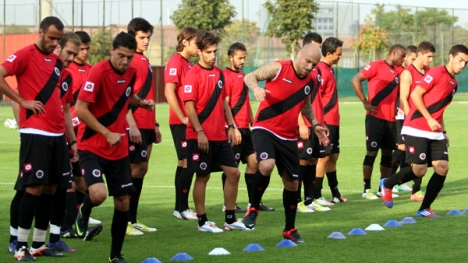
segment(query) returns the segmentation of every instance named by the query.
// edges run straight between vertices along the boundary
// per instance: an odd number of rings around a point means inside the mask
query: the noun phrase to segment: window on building
[[[323,27],[319,25],[318,28],[318,30],[321,30],[322,28]]]
[[[333,18],[329,18],[328,21],[329,23],[333,23]]]
[[[333,30],[333,26],[332,25],[328,27],[329,30]]]

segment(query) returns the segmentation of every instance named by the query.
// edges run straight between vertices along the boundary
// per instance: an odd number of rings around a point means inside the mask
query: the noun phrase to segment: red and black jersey
[[[313,112],[315,117],[318,122],[319,123],[324,126],[325,125],[324,116],[324,109],[323,107],[320,93],[321,79],[320,71],[316,68],[310,73],[311,78],[314,80],[314,85],[312,89],[311,96],[311,101]],[[312,127],[312,125],[304,115],[303,117],[304,121],[307,127]]]
[[[32,100],[41,101],[45,107],[45,113],[34,115],[32,111],[21,107],[20,114],[20,129],[29,128],[43,131],[51,133],[65,133],[65,125],[62,104],[60,98],[60,85],[61,73],[63,66],[62,60],[56,55],[52,53],[47,54],[43,52],[35,45],[30,45],[18,51],[10,57],[1,65],[8,71],[9,75],[15,75],[17,80],[19,95],[25,100]]]
[[[424,104],[431,115],[436,121],[442,124],[442,119],[445,108],[450,104],[457,89],[457,82],[455,78],[450,75],[445,66],[438,66],[429,70],[418,85],[416,85],[426,90],[426,92],[422,97]],[[410,111],[407,117],[405,118],[404,127],[409,127],[420,131],[427,132],[441,133],[442,129],[432,131],[426,120],[418,109],[417,109],[412,100],[410,100]],[[416,134],[402,133],[403,134],[413,135],[419,137],[420,133]]]
[[[200,123],[208,140],[213,141],[222,141],[227,140],[227,137],[224,124],[225,124],[225,119],[223,101],[226,97],[224,87],[224,76],[221,69],[215,66],[211,69],[204,68],[198,64],[196,64],[188,71],[185,77],[185,79],[183,102],[191,101],[195,101],[195,107],[198,117]],[[186,131],[186,139],[197,139],[198,135],[190,121],[189,120]]]
[[[229,97],[229,106],[231,110],[234,120],[238,128],[249,128],[250,123],[252,122],[251,117],[251,110],[249,98],[249,91],[248,87],[244,84],[244,78],[245,74],[240,71],[235,71],[227,67],[223,71],[225,82],[225,89],[226,97]]]
[[[176,84],[176,89],[175,93],[180,107],[184,113],[184,116],[187,116],[184,105],[182,99],[184,95],[184,91],[183,86],[185,82],[185,77],[187,73],[192,67],[191,63],[179,53],[174,54],[166,64],[164,76],[165,76],[165,83],[172,83]],[[170,125],[182,124],[181,120],[177,116],[170,108],[169,123]]]
[[[76,126],[80,123],[78,119],[74,113],[74,108],[79,92],[80,89],[87,77],[92,67],[91,65],[86,62],[82,63],[84,64],[79,64],[73,61],[68,67],[67,69],[70,73],[72,76],[73,82],[71,91],[72,93],[73,100],[70,105],[72,105],[70,109],[73,122],[73,125]]]
[[[134,57],[131,63],[131,65],[137,69],[134,91],[138,96],[139,98],[156,101],[154,85],[151,66],[146,56],[141,53],[135,53]],[[155,109],[153,112],[137,107],[132,107],[133,116],[137,125],[138,129],[154,129],[156,122],[156,116]]]
[[[405,70],[408,70],[411,75],[411,79],[410,90],[409,95],[414,90],[416,86],[420,85],[420,84],[423,79],[425,75],[430,69],[429,67],[424,67],[424,72],[426,73],[422,73],[412,64],[405,68]]]
[[[338,93],[336,81],[333,68],[329,65],[322,61],[317,64],[316,69],[319,73],[321,78],[321,83],[319,92],[321,100],[321,105],[323,105],[324,120],[327,125],[339,126],[340,124],[339,104],[338,99]]]
[[[280,61],[281,68],[277,75],[274,79],[267,80],[265,89],[269,91],[266,95],[265,100],[261,101],[253,125],[252,129],[263,129],[269,131],[279,138],[285,140],[297,140],[297,119],[305,100],[312,90],[314,84],[310,74],[304,78],[300,78],[294,68],[292,60]]]
[[[71,86],[72,88],[73,82],[72,76],[71,74],[68,70],[64,68],[61,73],[60,93],[61,100],[64,107],[67,105],[65,104],[71,103],[73,100],[73,96]]]
[[[133,88],[136,77],[136,69],[130,65],[124,74],[119,72],[112,66],[111,61],[103,61],[96,64],[91,70],[78,95],[78,99],[89,103],[89,110],[96,118],[100,123],[112,132],[117,133],[126,134],[126,115],[128,108],[129,97],[133,94]],[[104,136],[91,129],[81,122],[78,129],[78,149],[89,151],[103,158],[110,160],[117,160],[128,156],[128,138],[122,138],[121,143],[111,147]]]
[[[400,71],[391,66],[384,60],[373,61],[360,71],[368,81],[368,100],[371,105],[380,108],[374,116],[381,119],[392,122],[395,122],[395,112],[398,93],[399,75]],[[367,116],[372,113],[367,112]]]

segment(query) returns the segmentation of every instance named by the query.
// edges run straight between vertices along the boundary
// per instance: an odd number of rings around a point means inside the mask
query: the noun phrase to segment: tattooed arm
[[[277,62],[272,63],[264,66],[246,75],[244,79],[245,83],[248,87],[254,94],[258,101],[263,101],[267,95],[265,94],[270,92],[264,89],[263,89],[258,85],[258,81],[261,81],[275,78],[281,70],[281,64]]]
[[[326,146],[330,143],[328,138],[329,132],[327,128],[322,126],[315,117],[312,108],[310,98],[310,96],[308,96],[304,103],[304,104],[301,110],[301,114],[307,118],[308,120],[313,126],[314,131],[318,138],[320,144]]]

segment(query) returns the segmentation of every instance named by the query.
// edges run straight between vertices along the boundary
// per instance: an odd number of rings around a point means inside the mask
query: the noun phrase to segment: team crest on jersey
[[[425,160],[426,158],[426,154],[425,153],[421,153],[419,156],[419,157],[421,160]]]
[[[310,91],[310,86],[308,85],[306,85],[304,89],[305,94],[308,95],[309,95]]]
[[[42,170],[38,170],[36,173],[36,177],[39,179],[42,179],[44,176],[44,172]]]
[[[91,92],[93,92],[95,84],[93,82],[87,81],[86,82],[83,89],[86,91]]]
[[[236,153],[235,158],[237,160],[241,159],[240,158],[240,153]]]
[[[192,160],[194,161],[198,161],[196,162],[200,161],[200,154],[196,153],[195,153],[193,154],[192,155]]]
[[[149,71],[152,72],[153,72],[151,65],[149,65]]]
[[[307,147],[307,154],[312,154],[313,150],[310,146],[308,149]]]
[[[33,169],[32,164],[30,163],[25,163],[24,166],[24,172],[31,172]]]
[[[95,169],[92,171],[92,175],[97,178],[99,178],[101,175],[101,171],[97,169]]]
[[[68,91],[68,83],[67,82],[63,82],[62,84],[62,88],[65,92]]]
[[[221,90],[223,86],[223,81],[221,80],[219,80],[218,82],[218,86]]]
[[[260,155],[260,159],[262,160],[266,160],[268,157],[268,153],[264,152],[263,151]]]
[[[125,93],[127,97],[129,97],[131,93],[131,87],[130,86],[128,87],[127,88]]]
[[[5,60],[11,63],[12,62],[16,59],[16,55],[11,55]]]
[[[298,140],[297,145],[298,149],[303,149],[304,147],[304,143],[299,141]]]
[[[174,76],[178,75],[177,74],[177,68],[170,68],[169,71],[169,75]]]
[[[141,152],[141,156],[144,158],[148,157],[147,156],[147,152],[148,151],[144,150]]]
[[[322,79],[320,73],[319,75],[318,73],[316,78],[318,82],[322,83]]]
[[[456,92],[456,89],[453,89],[452,92],[452,96],[454,96]]]
[[[367,71],[371,68],[371,65],[369,64],[363,69]]]
[[[130,145],[129,150],[130,152],[134,152],[136,149],[135,145]]]
[[[57,76],[60,76],[60,70],[56,67],[54,67],[54,71]]]
[[[181,141],[181,147],[183,148],[187,148],[187,141]]]
[[[184,88],[184,93],[192,93],[192,86],[190,85],[185,85]]]
[[[377,146],[377,142],[376,141],[372,141],[371,143],[371,147],[376,148]]]
[[[397,77],[395,77],[395,81],[398,85],[399,82],[399,78]]]
[[[425,82],[429,84],[432,82],[433,78],[431,75],[426,75],[426,77],[424,79]]]
[[[415,154],[415,150],[414,146],[408,146],[408,152],[411,154]]]
[[[206,170],[207,168],[207,163],[206,162],[202,162],[201,164],[200,162],[200,169],[202,170]]]

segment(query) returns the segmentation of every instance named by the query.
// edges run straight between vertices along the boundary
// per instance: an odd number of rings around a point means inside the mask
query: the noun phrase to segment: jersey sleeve
[[[426,92],[432,89],[435,84],[436,83],[437,83],[440,76],[440,74],[439,72],[434,70],[430,70],[423,78],[419,85],[417,86],[419,86],[425,90],[426,90]]]
[[[78,96],[78,100],[80,100],[91,103],[94,103],[97,96],[99,92],[101,84],[101,72],[97,67],[93,67],[86,79],[81,88]]]
[[[370,63],[360,71],[364,76],[367,79],[369,79],[375,76],[377,72],[377,65],[374,63]]]
[[[183,88],[183,96],[182,98],[184,102],[188,101],[192,101],[197,102],[198,88],[197,73],[196,75],[195,70],[189,70],[185,77],[185,82]]]
[[[222,75],[223,77],[224,75],[224,81],[223,86],[224,86],[221,91],[221,97],[223,100],[227,98],[226,97],[230,96],[228,92],[228,86],[231,86],[231,92],[232,90],[232,86],[234,83],[234,81],[227,79],[225,74],[221,71],[220,74],[220,79]]]
[[[66,95],[65,93],[66,99],[67,100],[65,100],[67,104],[70,103],[74,102],[73,101],[73,93],[71,88],[73,85],[73,79],[72,79],[70,87],[68,89]]]
[[[22,49],[11,55],[10,55],[2,65],[8,72],[10,76],[17,75],[18,75],[24,72],[30,60],[32,55],[29,51],[32,49]]]
[[[181,78],[181,63],[179,63],[174,59],[170,59],[167,64],[165,68],[164,75],[164,79],[166,84],[169,83],[175,83],[176,85],[180,83],[181,81],[180,76]]]

